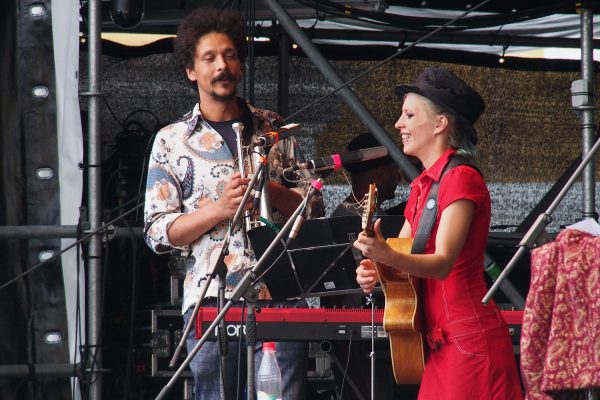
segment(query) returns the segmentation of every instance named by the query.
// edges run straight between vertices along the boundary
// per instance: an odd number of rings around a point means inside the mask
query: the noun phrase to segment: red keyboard
[[[257,327],[257,340],[275,340],[279,341],[288,340],[318,341],[327,340],[370,340],[372,328],[371,324],[372,314],[370,309],[296,308],[266,308],[256,313]],[[226,330],[228,337],[238,337],[241,331],[245,336],[245,327],[242,321],[242,308],[230,308],[225,317]],[[217,315],[217,309],[210,307],[200,307],[196,321],[196,337],[201,337],[203,332],[210,327]],[[383,309],[376,309],[373,316],[376,340],[387,339],[387,334],[383,329]],[[522,324],[522,311],[501,311],[508,325],[513,326]],[[215,335],[213,331],[209,338],[214,339]],[[244,313],[244,323],[246,318]]]

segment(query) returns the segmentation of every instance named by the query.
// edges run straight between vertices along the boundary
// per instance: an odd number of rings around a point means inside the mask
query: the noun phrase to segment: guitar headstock
[[[374,236],[373,226],[374,220],[377,204],[377,189],[376,184],[373,183],[369,185],[369,190],[366,195],[366,199],[363,213],[362,218],[362,228],[368,236]]]

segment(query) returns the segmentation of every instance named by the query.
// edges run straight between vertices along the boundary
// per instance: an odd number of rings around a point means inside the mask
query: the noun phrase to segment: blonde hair
[[[473,129],[468,125],[460,121],[449,111],[427,97],[419,95],[420,98],[438,115],[443,115],[447,117],[448,121],[448,136],[449,146],[455,149],[458,154],[472,161],[476,160],[477,154],[477,150],[475,145],[468,137],[465,133],[467,129]]]

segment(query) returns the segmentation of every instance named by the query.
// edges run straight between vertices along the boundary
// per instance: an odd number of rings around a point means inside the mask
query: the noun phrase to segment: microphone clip
[[[265,134],[258,136],[252,145],[255,147],[270,147],[275,144],[282,140],[284,140],[294,135],[299,132],[300,125],[296,123],[293,123],[282,126],[279,130],[267,132]]]

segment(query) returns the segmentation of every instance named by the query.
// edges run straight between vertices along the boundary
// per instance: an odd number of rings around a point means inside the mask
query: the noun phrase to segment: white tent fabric
[[[579,39],[581,35],[580,27],[581,25],[580,16],[573,12],[573,14],[557,14],[522,22],[477,29],[469,29],[465,34],[488,34],[544,38],[562,38]],[[296,21],[301,28],[353,30],[382,30],[391,31],[391,29],[346,19],[325,16],[324,20],[306,19]],[[386,14],[393,14],[412,17],[427,18],[439,18],[450,19],[459,17],[464,11],[441,10],[422,8],[391,6],[386,10]],[[494,43],[491,35],[489,45],[442,44],[422,42],[418,46],[427,48],[461,50],[491,54],[502,54],[504,43],[500,41]],[[570,49],[561,49],[549,47],[543,54],[543,58],[561,58],[580,59],[580,47]],[[322,40],[318,39],[314,43],[335,43],[347,45],[393,45],[398,43],[387,41],[376,42],[372,41],[344,41]],[[505,56],[518,55],[540,49],[536,47],[513,46],[509,45],[505,50]],[[600,38],[600,16],[596,15],[594,18],[593,35],[595,39]],[[467,17],[490,15],[490,13],[472,12]],[[600,48],[594,51],[594,60],[600,60]],[[264,21],[263,26],[270,26],[270,21]]]
[[[79,2],[75,0],[52,1],[53,36],[56,79],[56,89],[60,198],[61,225],[77,225],[83,185],[82,172],[78,165],[83,159],[83,142],[78,93],[79,63]],[[68,334],[70,357],[72,363],[80,362],[78,348],[84,337],[78,333],[83,331],[85,320],[85,283],[83,267],[78,273],[77,268],[84,265],[77,260],[76,250],[72,249],[61,256],[68,321]],[[61,247],[65,248],[73,243],[75,239],[61,239]],[[79,302],[81,306],[77,309],[77,294],[79,294]],[[77,390],[75,399],[82,398]]]

